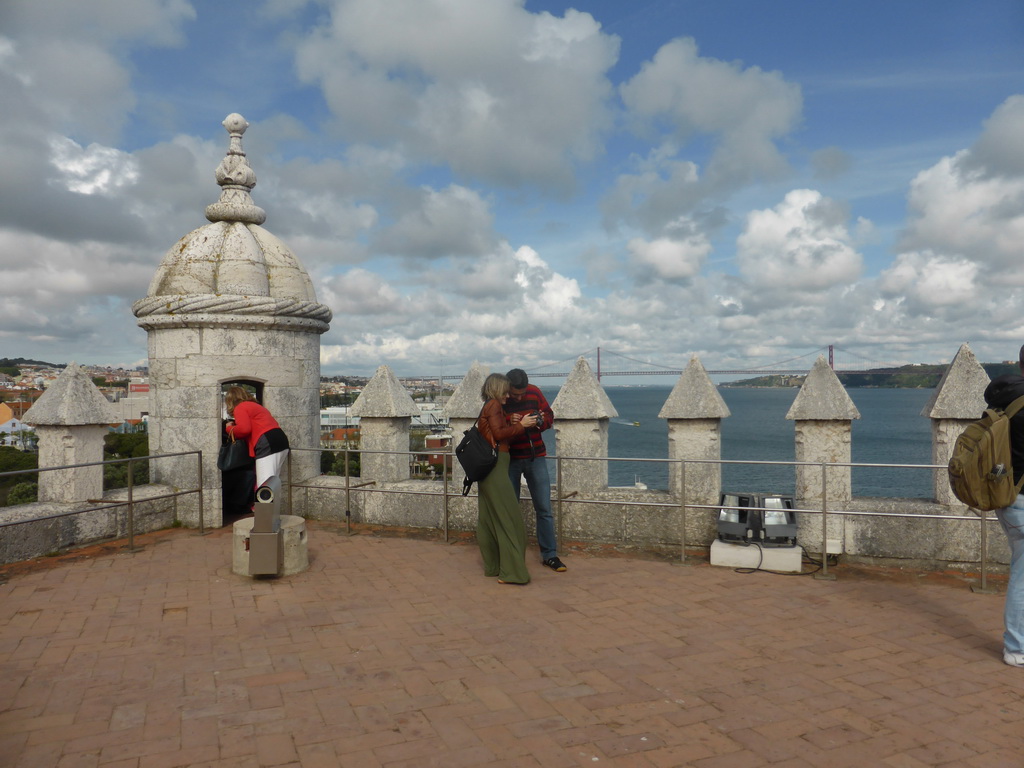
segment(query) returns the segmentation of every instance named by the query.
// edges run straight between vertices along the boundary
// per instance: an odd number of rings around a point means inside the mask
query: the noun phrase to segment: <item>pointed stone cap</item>
[[[448,418],[475,418],[479,413],[483,404],[481,390],[484,382],[489,374],[489,369],[475,360],[464,377],[455,389],[442,411]]]
[[[585,358],[580,356],[551,406],[556,418],[560,420],[586,420],[618,417],[617,411],[601,386]]]
[[[931,398],[922,410],[921,415],[933,419],[960,419],[973,420],[979,418],[985,409],[984,392],[990,382],[990,377],[978,361],[967,343],[963,343],[941,378]]]
[[[675,385],[659,414],[659,418],[668,419],[696,419],[725,418],[731,415],[727,406],[697,356],[693,356]]]
[[[71,362],[25,414],[22,421],[34,426],[73,426],[117,424],[121,421],[113,406],[100,392],[89,376],[75,362]]]
[[[823,356],[819,356],[804,382],[793,404],[786,415],[786,419],[800,421],[837,421],[859,419],[860,414],[836,375]]]
[[[418,415],[420,411],[406,389],[399,381],[388,366],[381,365],[367,384],[351,408],[351,415],[362,417],[402,418]]]

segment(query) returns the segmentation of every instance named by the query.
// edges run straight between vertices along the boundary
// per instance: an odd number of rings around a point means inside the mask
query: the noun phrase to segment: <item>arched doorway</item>
[[[255,497],[255,463],[246,467],[221,472],[222,526],[228,527],[238,520],[251,515]],[[221,442],[226,442],[230,439],[226,433],[225,426],[228,416],[224,403],[224,399],[228,389],[233,386],[241,386],[253,395],[258,403],[263,403],[264,382],[246,379],[231,379],[221,383],[221,418],[220,422]]]

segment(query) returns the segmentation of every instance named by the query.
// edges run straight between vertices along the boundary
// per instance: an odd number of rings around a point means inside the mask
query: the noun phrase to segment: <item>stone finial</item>
[[[261,224],[266,221],[266,212],[254,204],[250,194],[256,183],[256,174],[249,165],[242,147],[242,137],[249,124],[240,114],[232,113],[222,123],[230,136],[228,152],[215,171],[215,178],[222,189],[219,201],[207,207],[205,213],[208,220],[212,222],[222,221]]]
[[[786,415],[786,419],[800,421],[837,421],[861,418],[859,412],[840,381],[823,356],[819,356],[804,382],[793,404]]]
[[[979,418],[985,409],[984,392],[990,381],[990,377],[978,361],[967,343],[963,343],[943,374],[932,396],[921,412],[922,416],[934,419],[958,419],[973,420]]]
[[[89,376],[75,362],[71,362],[24,415],[22,421],[34,426],[76,426],[117,424],[120,420],[112,405],[100,392]]]
[[[725,418],[730,416],[730,411],[697,356],[693,356],[688,365],[681,375],[659,413],[659,418],[668,419],[694,419]]]
[[[556,419],[596,419],[617,417],[618,413],[594,374],[586,359],[580,356],[552,404]]]
[[[484,382],[489,373],[489,369],[478,362],[474,361],[465,376],[453,392],[450,398],[443,408],[443,413],[450,418],[477,418],[483,404],[481,396],[481,389]]]
[[[405,388],[387,365],[381,365],[367,384],[351,408],[351,415],[362,417],[399,418],[417,416],[421,412]]]

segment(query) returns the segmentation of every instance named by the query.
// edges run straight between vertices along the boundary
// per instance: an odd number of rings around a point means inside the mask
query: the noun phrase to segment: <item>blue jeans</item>
[[[1011,506],[997,510],[996,515],[1006,534],[1011,551],[1010,570],[1004,610],[1004,650],[1011,653],[1020,654],[1024,653],[1024,494],[1020,494]]]
[[[509,476],[518,500],[521,492],[521,478],[525,477],[536,515],[536,533],[542,560],[546,560],[557,556],[557,547],[553,516],[551,508],[549,471],[544,457],[537,457],[530,459],[511,459],[509,467]]]

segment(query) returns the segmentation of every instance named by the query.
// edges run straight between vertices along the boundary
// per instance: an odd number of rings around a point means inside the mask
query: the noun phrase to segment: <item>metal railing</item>
[[[202,451],[186,451],[182,452],[126,458],[59,466],[14,470],[0,473],[0,480],[6,477],[37,476],[46,472],[73,470],[89,467],[127,464],[127,498],[123,501],[107,501],[100,499],[88,499],[83,502],[92,506],[10,521],[0,521],[0,530],[16,526],[67,518],[91,512],[127,508],[127,518],[126,522],[129,551],[137,551],[134,545],[135,529],[135,492],[134,469],[136,464],[153,460],[192,455],[196,455],[198,484],[196,489],[175,491],[146,497],[145,503],[195,494],[198,500],[199,522],[199,535],[205,535]]]
[[[828,474],[830,470],[872,468],[902,470],[946,470],[945,465],[836,462],[765,461],[710,459],[677,459],[547,456],[555,462],[556,481],[553,487],[553,509],[558,539],[563,539],[564,505],[612,505],[620,507],[667,508],[678,510],[679,564],[688,564],[687,522],[692,512],[718,515],[722,505],[694,503],[687,499],[686,469],[701,465],[761,465],[820,468],[821,474],[821,500],[818,508],[795,508],[790,511],[797,515],[819,515],[821,520],[821,568],[814,578],[835,579],[829,571],[827,548],[829,519],[864,516],[913,520],[946,520],[961,523],[977,519],[980,530],[980,586],[975,591],[988,591],[989,554],[988,549],[988,523],[998,522],[994,516],[975,511],[977,518],[963,515],[861,510],[835,508],[839,502],[830,501],[828,491]],[[679,466],[679,500],[666,501],[644,500],[636,501],[583,498],[575,491],[564,495],[563,465],[567,462],[607,462],[654,463]],[[443,505],[441,526],[445,541],[449,541],[450,499],[462,494],[450,492],[448,471],[442,472],[443,482],[439,492],[378,488],[374,480],[362,481],[354,485],[348,471],[351,454],[384,454],[412,456],[427,453],[442,457],[446,467],[455,458],[452,450],[434,449],[427,451],[366,451],[347,447],[343,449],[291,449],[344,454],[346,471],[344,479],[346,533],[351,533],[352,493],[384,493],[438,497]],[[296,482],[292,487],[325,490],[324,486]],[[766,508],[750,507],[758,512]],[[467,498],[475,498],[478,494],[472,493]]]
[[[564,538],[565,505],[591,505],[678,509],[679,564],[688,564],[687,523],[693,513],[719,515],[721,505],[695,503],[687,499],[686,469],[702,465],[760,465],[819,468],[821,473],[821,500],[818,509],[798,508],[790,510],[796,515],[819,515],[821,520],[821,569],[816,578],[830,579],[827,552],[829,519],[864,516],[916,520],[946,520],[961,523],[975,519],[965,515],[933,513],[916,513],[835,508],[828,495],[828,473],[837,469],[874,468],[908,470],[945,470],[941,465],[833,462],[762,461],[711,459],[676,459],[549,456],[555,465],[553,508],[558,539]],[[583,498],[576,492],[564,494],[564,464],[568,462],[618,462],[662,464],[679,468],[679,498],[667,501]],[[345,463],[344,486],[338,490],[345,493],[345,532],[352,533],[352,493],[374,493],[438,498],[442,507],[441,531],[446,542],[450,540],[451,498],[461,498],[461,492],[451,490],[449,471],[440,471],[439,491],[417,490],[379,487],[378,482],[351,476],[349,468],[352,455],[398,455],[412,457],[428,454],[442,457],[443,467],[454,466],[454,451],[441,449],[398,451],[363,450],[346,447],[342,449],[312,448],[292,448],[289,458],[290,489],[334,490],[321,484],[293,481],[292,454],[302,452],[344,454]],[[94,511],[127,508],[128,548],[134,552],[135,519],[134,466],[140,462],[191,455],[196,456],[197,488],[146,497],[147,502],[194,494],[198,496],[199,533],[205,536],[202,451],[182,452],[52,467],[16,470],[0,473],[0,478],[115,464],[127,464],[127,498],[123,501],[86,500],[91,506],[20,520],[0,522],[0,529],[74,516]],[[988,523],[998,522],[994,516],[976,511],[980,532],[980,591],[988,591]],[[294,491],[287,496],[289,514],[293,511]],[[470,493],[467,498],[477,498],[477,493]],[[750,507],[757,511],[767,511],[763,508]]]

